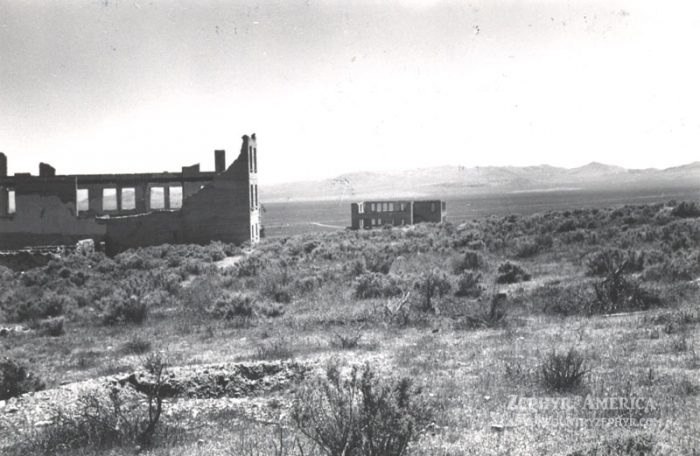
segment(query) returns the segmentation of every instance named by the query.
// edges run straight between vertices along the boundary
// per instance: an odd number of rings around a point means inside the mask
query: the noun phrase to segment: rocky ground
[[[187,366],[170,368],[164,373],[161,389],[165,401],[164,414],[165,419],[177,417],[178,426],[196,427],[206,415],[224,413],[262,422],[273,421],[286,407],[274,397],[275,393],[288,390],[302,380],[311,367],[296,362],[281,361],[277,362],[234,363]],[[53,424],[59,411],[63,413],[77,413],[82,398],[87,396],[106,398],[111,391],[117,391],[125,402],[142,403],[146,401],[148,391],[154,387],[155,376],[143,371],[120,374],[64,385],[57,388],[27,394],[0,402],[0,454],[11,440],[17,441],[17,434],[29,433]]]

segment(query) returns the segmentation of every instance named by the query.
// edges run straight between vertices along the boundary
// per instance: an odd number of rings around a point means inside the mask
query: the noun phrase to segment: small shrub
[[[276,318],[284,315],[285,311],[284,307],[282,305],[275,303],[265,303],[257,305],[257,308],[259,313],[269,318]]]
[[[310,240],[312,241],[307,241],[303,243],[302,248],[303,252],[307,254],[311,254],[311,253],[320,246],[319,242],[314,240]]]
[[[365,266],[368,271],[383,274],[388,274],[394,261],[394,257],[389,254],[383,253],[375,252],[373,253],[365,253],[364,258]]]
[[[206,311],[211,305],[222,297],[223,293],[223,289],[220,277],[212,274],[208,274],[197,278],[187,287],[180,290],[180,299],[187,310],[198,313]]]
[[[518,265],[507,261],[500,265],[497,271],[498,273],[495,281],[500,284],[510,284],[531,280],[531,275]]]
[[[552,247],[553,245],[553,239],[551,235],[540,235],[533,238],[525,239],[518,239],[515,246],[514,253],[517,258],[526,258],[534,256],[543,251]]]
[[[689,218],[700,217],[700,207],[694,202],[684,202],[679,203],[676,207],[671,210],[671,216],[682,218]]]
[[[400,295],[403,291],[397,276],[380,274],[375,272],[367,272],[360,275],[353,280],[354,296],[359,299],[368,299],[384,297],[391,297]]]
[[[4,357],[0,359],[0,400],[6,400],[10,398],[15,397],[28,392],[38,391],[44,389],[44,385],[42,381],[33,374],[27,370],[27,368],[12,358]]]
[[[613,313],[625,310],[646,310],[655,306],[661,305],[661,300],[659,296],[651,290],[641,287],[637,282],[628,280],[619,270],[614,272],[604,280],[594,283],[593,286],[596,298],[591,304],[589,308],[589,313],[593,314],[602,313]]]
[[[452,262],[452,269],[455,274],[459,274],[465,271],[472,271],[482,269],[486,267],[486,261],[480,253],[473,250],[468,250]]]
[[[249,255],[242,260],[238,263],[237,272],[238,277],[254,277],[261,273],[265,268],[266,264],[260,257],[253,255]]]
[[[354,366],[346,378],[342,378],[337,364],[327,367],[326,377],[307,384],[296,394],[291,414],[292,421],[300,432],[316,443],[330,456],[353,455],[400,456],[406,454],[409,443],[417,439],[431,420],[431,411],[421,396],[421,390],[413,386],[411,379],[387,380],[379,379],[367,363],[361,370]]]
[[[242,293],[230,293],[217,300],[214,305],[210,310],[211,313],[218,318],[229,320],[240,318],[249,319],[253,317],[254,313],[254,302],[250,295]]]
[[[465,271],[459,276],[455,293],[455,295],[459,297],[478,298],[483,293],[484,289],[480,283],[482,278],[481,273],[470,271]]]
[[[688,351],[688,342],[685,336],[679,336],[674,338],[673,338],[671,342],[671,348],[672,352],[676,352],[676,353]]]
[[[557,233],[564,233],[573,231],[577,228],[575,223],[573,220],[569,219],[560,224],[556,230]]]
[[[44,320],[39,323],[40,328],[43,333],[51,337],[58,337],[64,334],[64,317],[57,317]]]
[[[138,295],[127,295],[123,290],[119,289],[113,294],[101,300],[100,303],[104,310],[102,314],[102,322],[106,325],[112,325],[120,323],[128,323],[141,324],[146,320],[148,313],[148,307]]]
[[[589,258],[587,262],[587,275],[594,276],[608,276],[614,273],[623,273],[638,272],[644,270],[645,256],[643,252],[635,251],[630,251],[626,253],[618,249],[606,249],[594,253]]]
[[[584,363],[583,356],[572,347],[566,354],[558,353],[553,350],[540,365],[540,372],[543,385],[548,389],[560,392],[570,391],[576,388],[582,383],[583,377],[587,372]]]
[[[487,305],[483,305],[481,310],[476,313],[467,315],[462,318],[457,320],[454,325],[455,329],[460,330],[467,330],[502,327],[506,325],[506,320],[505,318],[507,313],[505,308],[506,294],[500,293],[492,296]]]
[[[14,303],[14,309],[11,318],[19,322],[37,320],[55,317],[62,315],[65,309],[77,306],[74,301],[70,296],[64,295],[49,291],[40,296],[36,296],[31,294],[18,293],[14,295],[20,298],[18,302]]]
[[[438,269],[433,269],[432,271],[426,272],[419,275],[414,284],[414,289],[418,290],[420,298],[420,310],[435,312],[437,309],[435,303],[435,299],[443,296],[451,290],[451,284],[448,276],[442,271]]]
[[[540,311],[546,314],[567,316],[581,314],[591,314],[590,306],[595,300],[595,295],[589,286],[583,284],[573,283],[568,285],[552,284],[547,284],[534,290],[528,298],[533,304],[536,310]]]
[[[297,290],[301,293],[309,293],[322,284],[322,280],[318,277],[312,276],[306,276],[299,278],[295,279],[293,283],[293,288]]]
[[[292,278],[289,272],[288,268],[273,268],[265,271],[259,278],[260,284],[260,294],[264,297],[269,298],[279,303],[287,303],[291,302],[293,297],[292,292]]]
[[[700,256],[696,255],[683,255],[677,254],[662,258],[661,262],[647,267],[643,275],[644,280],[666,281],[670,282],[687,281],[694,280],[700,273]]]

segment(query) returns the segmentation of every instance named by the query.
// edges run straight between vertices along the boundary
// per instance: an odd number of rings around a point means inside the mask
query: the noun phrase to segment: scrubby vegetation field
[[[643,455],[696,454],[700,448],[700,306],[700,209],[695,203],[669,203],[480,218],[471,221],[369,231],[308,234],[265,240],[253,250],[215,243],[208,246],[164,246],[128,251],[113,258],[68,256],[27,272],[0,269],[0,347],[0,454],[37,454],[270,455],[504,455],[508,454]],[[70,404],[56,403],[52,415],[38,422],[27,409],[33,391],[62,391],[71,385],[102,377],[113,378],[105,390],[85,390]],[[183,386],[177,383],[183,369],[200,369]],[[244,383],[223,372],[232,365]]]

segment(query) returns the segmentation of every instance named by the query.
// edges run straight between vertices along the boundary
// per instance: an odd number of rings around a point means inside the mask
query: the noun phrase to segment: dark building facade
[[[0,249],[12,250],[42,246],[72,245],[79,240],[92,239],[97,243],[104,242],[108,253],[113,254],[129,248],[170,243],[192,243],[203,244],[213,241],[237,243],[249,242],[253,244],[259,242],[261,229],[257,182],[257,140],[255,134],[243,136],[241,150],[236,160],[227,168],[225,150],[215,150],[215,171],[200,171],[199,164],[182,167],[181,172],[163,173],[78,175],[57,175],[54,168],[44,162],[39,165],[39,177],[24,172],[8,176],[6,156],[0,152]]]
[[[387,225],[396,226],[410,225],[423,222],[445,222],[447,214],[445,201],[436,200],[414,201],[400,200],[383,200],[379,201],[368,201],[351,204],[351,229],[370,229]]]

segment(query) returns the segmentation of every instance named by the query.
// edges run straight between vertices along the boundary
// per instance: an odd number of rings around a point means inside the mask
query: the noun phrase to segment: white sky
[[[700,159],[700,1],[594,0],[356,1],[125,1],[58,1],[0,0],[0,150],[8,154],[10,172],[37,171],[39,161],[49,162],[61,173],[171,171],[201,161],[203,170],[213,170],[213,149],[226,148],[230,162],[237,155],[242,134],[257,132],[261,183],[331,177],[345,172],[399,169],[450,164],[467,166],[547,164],[572,167],[595,161],[635,168],[676,166]]]

